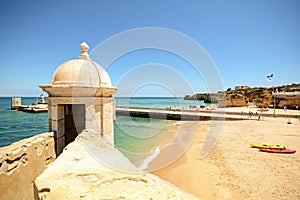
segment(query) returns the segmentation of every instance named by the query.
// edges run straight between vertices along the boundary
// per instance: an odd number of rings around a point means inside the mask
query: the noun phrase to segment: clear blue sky
[[[97,45],[114,34],[134,28],[149,27],[160,27],[176,30],[190,37],[203,46],[216,64],[224,84],[225,89],[236,85],[265,86],[300,83],[300,1],[286,0],[217,1],[155,1],[114,1],[99,0],[91,1],[30,1],[13,1],[2,1],[0,8],[0,45],[0,96],[36,96],[42,92],[37,85],[49,83],[56,68],[65,61],[76,58],[80,53],[79,45],[82,41],[86,41],[92,50]],[[140,52],[133,52],[118,59],[108,71],[115,86],[129,70],[148,63],[159,63],[167,66],[182,75],[192,87],[195,92],[206,92],[206,87],[201,77],[196,76],[192,68],[183,60],[169,53],[155,50],[149,50]],[[137,90],[137,95],[156,95],[165,96],[159,85],[152,86],[148,85]],[[272,73],[274,74],[274,80],[271,84],[266,82],[266,76]],[[187,89],[178,87],[180,96],[187,93]],[[172,76],[167,78],[172,80]]]

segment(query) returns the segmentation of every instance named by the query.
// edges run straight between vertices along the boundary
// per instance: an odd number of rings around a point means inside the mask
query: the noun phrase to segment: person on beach
[[[250,110],[249,112],[249,117],[247,118],[251,118],[253,114]]]

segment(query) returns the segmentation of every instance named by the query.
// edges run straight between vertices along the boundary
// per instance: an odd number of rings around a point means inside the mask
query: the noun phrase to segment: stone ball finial
[[[89,54],[88,53],[89,47],[87,43],[86,42],[82,42],[80,45],[80,50],[81,48],[82,52],[78,58],[79,59],[83,59],[88,60],[89,58]]]

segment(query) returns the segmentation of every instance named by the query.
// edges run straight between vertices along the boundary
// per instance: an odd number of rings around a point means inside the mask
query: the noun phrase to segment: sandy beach
[[[262,121],[253,120],[231,121],[224,121],[222,128],[221,133],[215,146],[211,152],[203,159],[199,159],[199,153],[203,144],[208,131],[211,126],[211,122],[207,121],[178,123],[174,128],[178,130],[179,126],[190,127],[191,130],[198,125],[194,139],[192,144],[183,155],[175,162],[168,166],[152,173],[168,181],[184,190],[197,196],[201,199],[287,199],[300,199],[300,156],[299,152],[300,140],[300,123],[299,119],[291,118],[292,124],[287,124],[288,118],[278,118],[264,117]],[[250,148],[250,143],[259,143],[282,144],[286,145],[290,148],[298,150],[295,154],[276,154],[260,152],[258,149]],[[162,154],[155,160],[150,165],[163,158],[166,154]],[[235,108],[237,113],[247,108]],[[290,111],[295,115],[300,111]]]

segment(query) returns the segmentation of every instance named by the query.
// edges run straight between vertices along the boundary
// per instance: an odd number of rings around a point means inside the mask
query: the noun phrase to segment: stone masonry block
[[[101,132],[103,135],[108,134],[113,134],[113,119],[111,118],[109,119],[102,119],[101,122]]]
[[[95,111],[94,107],[89,107],[86,111],[85,116],[87,120],[89,120],[94,119],[96,114]]]
[[[96,132],[99,132],[101,129],[101,125],[100,121],[99,121],[95,119],[93,120],[87,120],[85,121],[85,125],[86,129],[92,129]]]
[[[64,118],[64,106],[62,105],[53,105],[55,106],[51,106],[50,109],[51,119],[54,120],[60,120]]]
[[[65,138],[63,135],[62,137],[56,138],[55,137],[55,142],[56,154],[59,155],[63,150],[65,146]]]
[[[108,144],[114,146],[114,135],[112,134],[104,134],[106,135],[102,135],[103,140]]]
[[[64,120],[52,120],[51,123],[52,126],[50,131],[56,132],[55,133],[54,137],[55,136],[57,138],[58,138],[64,135],[65,131],[65,125]]]
[[[50,119],[48,119],[48,131],[51,132],[52,128],[52,120]]]

